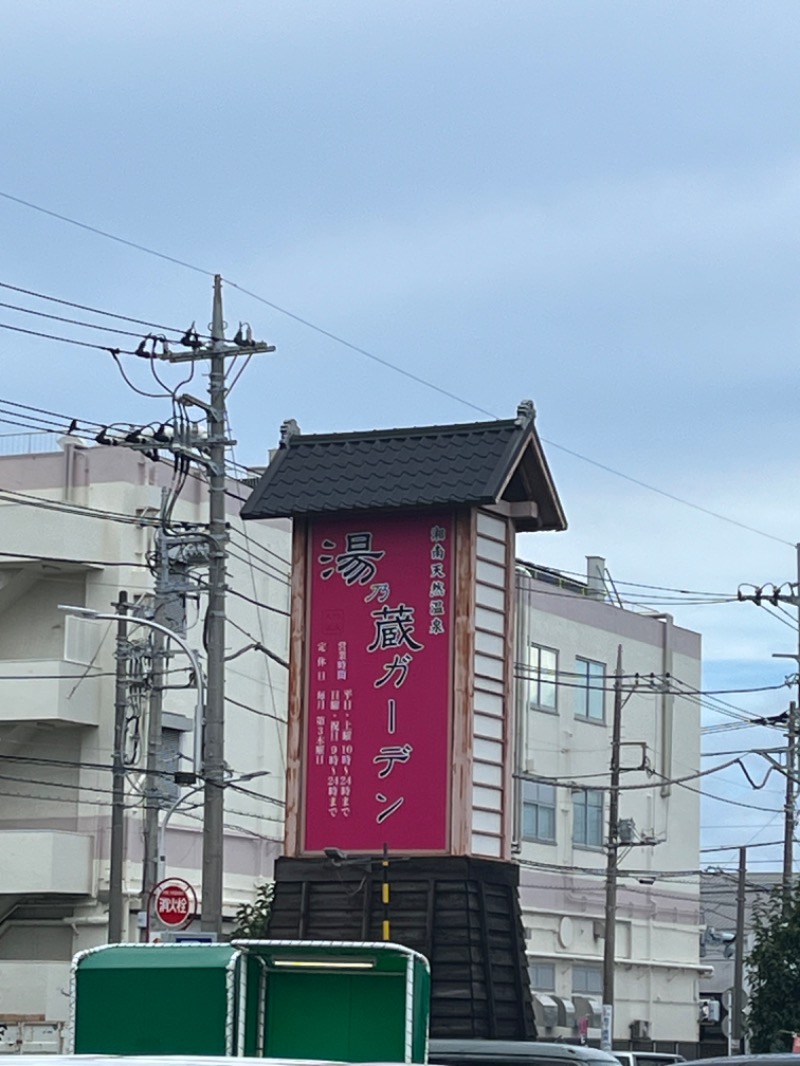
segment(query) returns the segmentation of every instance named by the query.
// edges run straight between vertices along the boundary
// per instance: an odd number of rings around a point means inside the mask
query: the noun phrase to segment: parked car
[[[779,1053],[749,1054],[724,1057],[711,1057],[687,1062],[685,1066],[798,1066],[800,1058],[797,1053],[781,1052]]]
[[[673,1066],[673,1064],[685,1062],[685,1058],[679,1054],[673,1053],[630,1051],[614,1051],[613,1054],[623,1066]]]
[[[428,1063],[444,1066],[529,1066],[607,1066],[619,1066],[618,1061],[611,1054],[586,1046],[552,1042],[458,1039],[431,1039],[429,1043]]]

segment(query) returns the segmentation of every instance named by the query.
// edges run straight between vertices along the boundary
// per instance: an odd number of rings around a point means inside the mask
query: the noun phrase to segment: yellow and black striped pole
[[[382,870],[382,903],[383,909],[382,932],[382,938],[384,942],[391,940],[389,911],[390,903],[389,866],[388,849],[388,844],[384,843],[383,847]]]

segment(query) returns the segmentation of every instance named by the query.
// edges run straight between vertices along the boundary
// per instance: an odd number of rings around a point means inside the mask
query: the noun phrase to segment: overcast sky
[[[624,595],[632,582],[731,596],[741,582],[793,581],[800,527],[797,469],[800,173],[798,110],[800,23],[796,2],[773,0],[517,0],[326,0],[170,0],[28,0],[3,8],[0,135],[4,148],[0,191],[199,267],[187,270],[0,197],[0,282],[180,328],[210,319],[210,277],[216,271],[267,302],[225,286],[226,318],[234,326],[243,318],[278,351],[255,357],[230,398],[238,462],[262,462],[288,416],[309,432],[511,417],[519,400],[531,397],[571,528],[566,534],[521,537],[522,555],[579,573],[587,554],[603,555]],[[165,403],[137,396],[122,381],[109,355],[1,330],[5,398],[100,422],[159,420]],[[665,591],[639,595],[703,634],[708,690],[779,685],[794,666],[770,655],[797,648],[796,630],[751,604],[683,605]],[[780,836],[780,783],[766,796],[727,774],[712,789],[765,810],[707,803],[708,843],[766,842]],[[0,322],[104,343],[106,336],[0,308]],[[709,751],[780,743],[779,733],[740,729],[708,736]],[[747,712],[779,714],[793,693],[787,689],[722,697]],[[451,399],[320,333],[321,329],[458,397]],[[0,289],[0,300],[50,311],[54,308]],[[675,496],[754,528],[755,533],[668,498]],[[138,386],[153,391],[146,366],[128,361]],[[779,852],[761,849],[752,860],[775,860]]]

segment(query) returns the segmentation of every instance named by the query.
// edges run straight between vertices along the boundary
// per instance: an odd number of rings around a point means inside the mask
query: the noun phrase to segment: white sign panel
[[[600,1046],[603,1051],[611,1052],[613,1039],[613,1006],[608,1004],[603,1004],[601,1014],[601,1037]]]

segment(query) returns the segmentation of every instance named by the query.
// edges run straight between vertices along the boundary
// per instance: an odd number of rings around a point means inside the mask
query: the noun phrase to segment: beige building
[[[616,915],[615,1038],[668,1041],[698,1040],[699,978],[706,968],[699,958],[699,886],[696,874],[699,858],[699,784],[682,787],[668,783],[698,772],[700,745],[700,636],[675,625],[670,615],[653,616],[613,605],[605,589],[603,559],[590,558],[586,580],[575,580],[546,568],[517,564],[517,849],[521,866],[522,904],[540,1037],[574,1036],[583,1025],[591,1038],[599,1036],[605,908],[605,877],[614,675],[618,648],[622,647],[623,689],[620,820],[620,876]]]
[[[111,769],[115,692],[115,623],[71,616],[58,609],[63,603],[112,612],[121,590],[145,608],[153,593],[153,577],[148,567],[163,490],[172,481],[172,464],[156,463],[123,447],[84,447],[65,437],[60,452],[0,456],[0,925],[0,1014],[61,1023],[67,1018],[70,959],[76,951],[107,941]],[[269,877],[282,834],[286,681],[288,589],[288,523],[240,524],[238,499],[247,495],[248,487],[232,481],[229,494],[230,542],[227,648],[226,758],[231,785],[226,789],[224,915],[230,919],[258,881]],[[196,692],[186,687],[188,659],[175,647],[163,701],[164,811],[184,794],[187,802],[170,817],[165,836],[166,874],[184,877],[200,889],[202,793],[178,788],[168,777],[172,769],[192,769]],[[126,736],[126,857],[123,884],[130,911],[128,939],[140,939],[137,916],[141,908],[144,757],[147,741],[147,691],[139,699],[129,696]],[[207,495],[203,481],[189,477],[172,514],[172,523],[207,521]],[[192,583],[186,600],[188,644],[203,657],[204,592]],[[131,639],[144,642],[149,631],[139,626]],[[190,571],[202,583],[206,569]],[[258,774],[237,786],[238,777]],[[146,682],[148,659],[140,665]]]

